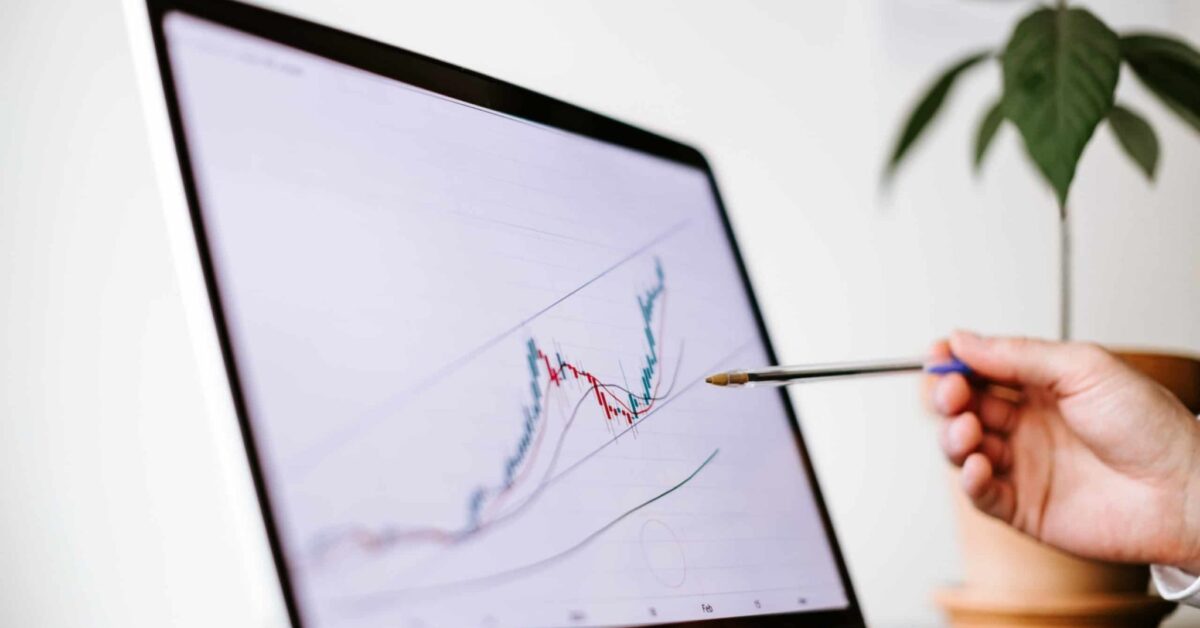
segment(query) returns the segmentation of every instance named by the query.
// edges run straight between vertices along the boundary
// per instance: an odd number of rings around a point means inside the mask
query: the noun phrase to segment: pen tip
[[[718,386],[726,386],[729,382],[729,376],[726,372],[708,376],[705,380],[707,383]]]

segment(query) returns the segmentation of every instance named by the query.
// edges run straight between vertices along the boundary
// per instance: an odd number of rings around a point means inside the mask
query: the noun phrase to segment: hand
[[[962,488],[978,509],[1041,541],[1077,555],[1110,561],[1166,564],[1200,575],[1200,424],[1173,394],[1095,345],[1010,338],[986,338],[959,331],[933,349],[939,359],[955,354],[984,380],[1015,389],[1017,394],[978,383],[974,387],[962,375],[928,376],[925,389],[934,408],[949,419],[942,424],[942,449],[951,462],[962,467]]]

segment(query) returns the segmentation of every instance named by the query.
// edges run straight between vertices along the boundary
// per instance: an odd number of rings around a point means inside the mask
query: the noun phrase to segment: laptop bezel
[[[291,625],[304,626],[276,522],[269,487],[266,483],[231,344],[208,244],[170,63],[163,21],[171,11],[178,11],[468,103],[509,115],[699,168],[707,178],[756,321],[760,339],[772,363],[777,359],[712,170],[702,153],[691,146],[507,82],[384,43],[277,12],[229,0],[146,0],[147,13],[177,158],[199,260],[231,394],[262,517]],[[843,609],[791,612],[661,625],[734,626],[864,626],[862,615],[792,404],[784,390],[777,392],[790,424],[849,605]]]

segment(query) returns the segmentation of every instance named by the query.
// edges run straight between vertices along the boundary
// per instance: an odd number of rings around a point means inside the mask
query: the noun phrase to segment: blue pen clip
[[[966,377],[971,377],[975,374],[970,367],[956,357],[952,356],[947,360],[936,363],[926,365],[925,370],[926,373],[938,375],[947,375],[953,373],[959,373]]]

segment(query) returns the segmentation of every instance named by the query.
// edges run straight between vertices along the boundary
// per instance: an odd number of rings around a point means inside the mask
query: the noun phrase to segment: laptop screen
[[[841,608],[849,602],[787,409],[777,393],[714,389],[702,380],[719,369],[766,364],[768,353],[706,170],[489,110],[176,11],[167,15],[163,26],[209,263],[282,556],[306,626],[525,626],[642,624]]]

